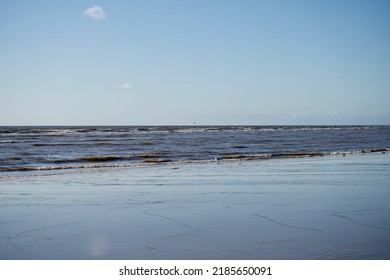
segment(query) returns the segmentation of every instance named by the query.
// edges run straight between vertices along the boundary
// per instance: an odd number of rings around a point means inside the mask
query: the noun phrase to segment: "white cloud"
[[[95,6],[87,8],[84,12],[84,16],[85,15],[96,20],[100,20],[105,18],[106,16],[106,15],[101,7],[95,5]]]
[[[124,84],[120,86],[120,88],[128,90],[134,87],[133,86],[133,85],[129,83],[124,83]]]

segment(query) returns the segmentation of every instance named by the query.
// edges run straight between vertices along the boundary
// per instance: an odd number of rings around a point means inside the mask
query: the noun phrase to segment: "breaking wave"
[[[220,162],[229,161],[241,161],[264,160],[290,158],[303,158],[329,156],[341,156],[357,154],[378,153],[386,153],[390,151],[390,148],[381,148],[377,149],[363,150],[354,151],[320,152],[280,153],[270,154],[226,154],[218,155],[213,158],[203,159],[195,159],[191,155],[184,159],[176,160],[161,156],[157,154],[142,154],[127,156],[118,156],[110,155],[85,157],[72,159],[52,160],[53,164],[17,166],[9,167],[0,167],[0,171],[6,172],[41,171],[55,170],[74,169],[109,168],[122,167],[142,166],[164,164],[179,164],[202,163]]]
[[[292,158],[317,157],[332,155],[342,155],[385,152],[389,152],[390,142],[390,126],[139,126],[121,126],[115,127],[99,126],[91,127],[0,127],[0,172],[72,169],[80,169],[121,167],[137,165],[146,165],[200,163],[218,161],[247,161]]]

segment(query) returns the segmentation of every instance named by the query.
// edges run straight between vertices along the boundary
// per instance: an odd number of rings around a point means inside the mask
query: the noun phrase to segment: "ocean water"
[[[0,127],[0,259],[274,259],[390,259],[390,138],[390,126],[215,126],[195,127]]]
[[[252,160],[267,160],[275,158],[308,157],[337,154],[342,155],[356,153],[381,153],[390,151],[390,126],[152,126],[146,127],[124,126],[83,126],[81,127],[0,127],[0,174],[19,172],[33,172],[62,169],[107,168],[154,164],[176,164],[198,162]]]

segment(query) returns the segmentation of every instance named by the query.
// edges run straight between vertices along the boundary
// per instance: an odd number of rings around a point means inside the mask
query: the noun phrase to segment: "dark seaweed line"
[[[366,224],[361,223],[357,222],[351,218],[347,216],[342,215],[339,213],[333,213],[332,216],[333,216],[349,220],[352,223],[356,225],[365,227],[377,229],[386,231],[390,231],[390,229],[388,229],[378,226]]]
[[[194,228],[178,220],[164,215],[153,213],[150,212],[159,210],[170,209],[168,208],[160,208],[158,209],[148,209],[143,211],[143,213],[147,215],[154,216],[176,223],[188,229],[188,230],[184,232],[166,236],[161,237],[150,241],[145,244],[142,250],[139,254],[139,257],[142,258],[145,254],[147,250],[152,250],[157,249],[151,245],[157,243],[163,240],[184,236],[192,234],[195,230]]]
[[[274,223],[282,226],[296,229],[307,230],[314,231],[320,233],[324,233],[324,230],[313,228],[306,227],[302,227],[291,225],[286,224],[275,220],[267,216],[261,215],[257,213],[256,213],[253,215],[270,221]]]

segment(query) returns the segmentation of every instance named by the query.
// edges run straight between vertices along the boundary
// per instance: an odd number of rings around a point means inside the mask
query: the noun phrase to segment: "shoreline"
[[[272,160],[299,159],[305,159],[327,157],[361,156],[368,155],[390,154],[390,148],[380,148],[378,149],[353,151],[339,152],[311,152],[284,154],[275,154],[241,155],[229,155],[211,160],[197,160],[173,161],[145,160],[144,162],[115,164],[93,164],[78,166],[60,166],[37,167],[33,166],[14,170],[0,172],[0,180],[2,179],[35,176],[51,176],[69,173],[107,172],[118,170],[133,168],[140,168],[172,166],[180,168],[180,166],[191,165],[225,164],[247,162],[258,162]]]
[[[371,153],[347,156],[335,156],[249,161],[225,161],[216,163],[179,165],[167,164],[135,168],[117,168],[79,172],[59,172],[53,176],[2,177],[0,181],[0,259],[247,259],[390,259],[390,212],[388,183],[390,179],[390,153]]]

